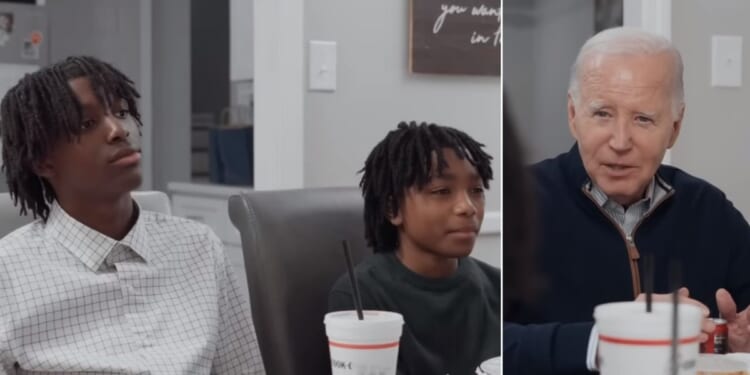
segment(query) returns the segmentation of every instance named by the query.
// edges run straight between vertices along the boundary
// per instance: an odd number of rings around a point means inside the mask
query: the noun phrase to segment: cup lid
[[[401,335],[404,322],[403,316],[395,312],[370,310],[364,310],[364,320],[359,320],[356,311],[350,310],[329,313],[325,315],[324,322],[327,336],[331,339],[338,341],[360,341],[364,340],[374,342],[398,340]]]
[[[324,320],[324,324],[329,324],[334,323],[338,326],[351,326],[352,328],[361,326],[365,322],[369,322],[366,324],[391,323],[398,323],[403,324],[404,320],[402,315],[400,313],[388,311],[370,310],[363,310],[364,320],[359,320],[355,310],[347,310],[345,311],[332,312],[326,314]]]

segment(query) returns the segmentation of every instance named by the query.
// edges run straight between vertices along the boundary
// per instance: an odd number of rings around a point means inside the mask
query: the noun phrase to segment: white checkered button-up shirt
[[[225,257],[222,244],[213,232],[202,224],[154,212],[140,211],[136,224],[120,242],[80,224],[55,203],[46,224],[38,221],[23,227],[0,240],[0,374],[75,373],[100,374],[264,374],[248,300]]]

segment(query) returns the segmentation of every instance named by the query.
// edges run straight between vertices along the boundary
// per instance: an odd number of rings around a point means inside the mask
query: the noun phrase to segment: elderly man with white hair
[[[666,38],[636,29],[616,28],[598,33],[584,44],[573,66],[568,94],[568,126],[577,144],[568,152],[532,166],[538,222],[535,259],[544,283],[533,303],[524,306],[504,322],[504,362],[506,374],[574,374],[595,371],[598,339],[592,316],[595,305],[642,298],[643,260],[647,255],[653,259],[655,293],[669,293],[669,264],[676,262],[682,270],[682,298],[704,307],[706,314],[721,315],[728,321],[730,351],[750,351],[750,330],[747,307],[750,302],[750,227],[741,214],[718,188],[677,168],[660,164],[666,151],[674,145],[680,132],[685,109],[682,77],[683,67],[680,54]],[[702,341],[715,327],[707,319],[703,325]]]

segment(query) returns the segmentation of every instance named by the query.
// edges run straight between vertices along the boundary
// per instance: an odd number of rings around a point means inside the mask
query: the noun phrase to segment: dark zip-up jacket
[[[715,298],[716,289],[725,288],[732,294],[740,312],[750,304],[750,227],[741,214],[718,188],[675,167],[661,166],[657,172],[657,180],[671,191],[654,206],[635,228],[631,239],[626,238],[617,225],[609,218],[583,187],[590,181],[581,161],[578,147],[574,146],[570,151],[532,166],[538,221],[535,256],[538,269],[544,278],[543,290],[532,305],[522,307],[513,321],[504,321],[504,374],[573,374],[586,373],[586,354],[593,321],[592,313],[596,305],[609,302],[632,300],[640,292],[643,254],[654,254],[655,293],[669,293],[669,263],[674,259],[681,264],[683,285],[689,288],[691,297],[707,305],[714,316],[718,315]]]

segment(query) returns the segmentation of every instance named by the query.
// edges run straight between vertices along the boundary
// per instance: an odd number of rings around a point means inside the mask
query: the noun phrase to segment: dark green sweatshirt
[[[364,308],[398,312],[404,316],[405,323],[400,343],[398,364],[399,374],[408,375],[456,375],[473,374],[478,365],[485,360],[500,355],[500,270],[470,257],[460,259],[456,272],[448,278],[433,279],[421,276],[406,268],[392,252],[374,254],[360,263],[355,269]],[[329,295],[329,311],[352,310],[353,306],[351,285],[348,276],[344,275],[336,282]]]

